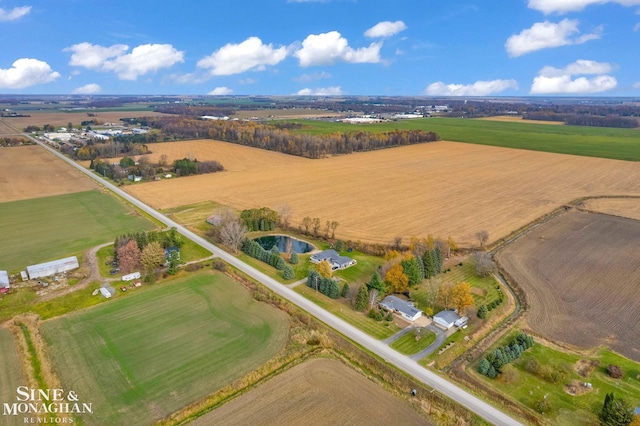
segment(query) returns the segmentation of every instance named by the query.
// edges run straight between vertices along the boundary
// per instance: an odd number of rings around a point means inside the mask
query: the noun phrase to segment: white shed
[[[0,289],[3,288],[7,288],[7,290],[10,286],[10,282],[9,278],[8,273],[7,271],[0,270]]]
[[[70,257],[53,261],[29,266],[26,269],[30,280],[42,277],[46,277],[78,268],[79,266],[78,260],[76,256]]]

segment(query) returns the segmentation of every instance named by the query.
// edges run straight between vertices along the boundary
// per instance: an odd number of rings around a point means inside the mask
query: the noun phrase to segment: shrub
[[[607,367],[607,372],[609,376],[615,379],[621,379],[624,375],[624,374],[622,370],[619,366],[613,364],[609,364]]]
[[[219,259],[215,259],[213,263],[213,268],[222,272],[225,272],[227,268],[227,265],[223,260]]]
[[[550,409],[550,405],[548,400],[546,396],[541,399],[536,401],[534,405],[536,407],[534,407],[537,412],[541,414],[543,414],[547,413]]]
[[[483,305],[478,309],[477,314],[478,318],[483,319],[485,319],[487,315],[488,311],[486,305]]]
[[[341,240],[337,240],[335,244],[335,250],[339,252],[343,250],[344,250],[344,242]]]

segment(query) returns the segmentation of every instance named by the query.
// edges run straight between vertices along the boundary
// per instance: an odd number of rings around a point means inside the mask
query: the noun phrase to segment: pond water
[[[315,248],[308,243],[288,236],[265,236],[254,239],[260,246],[266,250],[270,250],[274,245],[277,246],[280,252],[286,252],[291,250],[297,253],[307,253],[313,250]]]

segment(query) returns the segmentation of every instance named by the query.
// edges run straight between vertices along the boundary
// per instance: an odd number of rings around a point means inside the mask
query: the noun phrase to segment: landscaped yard
[[[411,355],[417,353],[426,348],[434,342],[436,338],[436,334],[424,328],[420,333],[421,333],[420,339],[416,340],[416,335],[413,330],[408,332],[390,345],[390,347],[406,355]]]
[[[83,417],[84,424],[149,424],[230,383],[265,362],[278,352],[287,338],[288,323],[286,315],[270,306],[253,300],[243,288],[224,275],[203,271],[179,278],[169,283],[143,289],[122,299],[111,300],[96,307],[44,322],[41,329],[49,347],[53,364],[64,386],[77,392],[81,397],[92,401],[95,408],[93,415]]]

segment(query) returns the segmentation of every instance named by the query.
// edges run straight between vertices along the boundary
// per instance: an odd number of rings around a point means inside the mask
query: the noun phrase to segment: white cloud
[[[239,44],[227,44],[210,55],[198,61],[197,66],[201,68],[211,69],[210,73],[215,76],[238,74],[252,69],[260,71],[264,70],[268,65],[274,66],[286,58],[288,53],[286,47],[273,48],[272,44],[264,45],[259,37],[250,37]]]
[[[0,21],[13,21],[19,19],[24,16],[31,12],[31,6],[23,6],[21,7],[15,7],[10,10],[6,10],[0,7]]]
[[[256,79],[250,78],[239,79],[239,84],[246,85],[254,84],[258,81]]]
[[[304,88],[297,92],[297,95],[306,96],[313,96],[311,95],[320,96],[335,96],[344,94],[343,93],[340,86],[334,86],[333,87],[321,88],[312,89],[308,88]]]
[[[93,94],[98,93],[102,90],[101,89],[100,85],[93,83],[91,84],[87,84],[83,86],[77,88],[73,90],[74,95],[75,94]]]
[[[615,3],[625,6],[633,6],[640,5],[640,0],[528,0],[528,7],[532,9],[538,10],[546,14],[557,13],[561,13],[559,14],[570,12],[580,11],[590,5],[598,4]]]
[[[635,31],[639,31],[640,29],[640,23],[638,23],[634,26],[633,30]]]
[[[381,61],[380,54],[380,49],[383,43],[372,43],[370,46],[357,49],[350,47],[346,38],[336,31],[318,34],[310,34],[302,43],[302,47],[293,54],[299,59],[301,66],[305,67],[317,65],[329,65],[339,61],[351,63],[377,63]]]
[[[221,87],[217,87],[208,93],[208,95],[217,96],[225,95],[229,95],[234,92],[233,91],[233,90],[227,87],[223,86]]]
[[[633,84],[632,87],[635,89],[640,89],[640,82],[637,82]]]
[[[539,71],[539,75],[535,77],[530,92],[532,94],[583,94],[596,93],[614,89],[617,85],[617,80],[613,77],[605,74],[613,71],[614,67],[610,63],[587,60],[578,60],[561,69],[548,66],[544,67]],[[597,75],[590,78],[584,77],[572,78],[577,75]]]
[[[136,80],[139,76],[165,68],[168,68],[179,62],[184,62],[184,52],[176,50],[171,44],[148,44],[140,45],[132,49],[130,53],[126,53],[129,49],[128,45],[118,44],[107,47],[84,42],[63,49],[63,51],[72,51],[72,56],[68,65],[79,66],[98,71],[107,72],[115,72],[121,80]]]
[[[486,96],[498,93],[508,89],[518,89],[518,85],[516,81],[512,79],[507,80],[497,79],[496,80],[486,81],[476,81],[475,83],[467,85],[459,84],[446,84],[442,82],[431,83],[426,90],[426,94],[432,96]]]
[[[574,44],[580,44],[587,41],[600,38],[601,27],[597,28],[595,33],[580,35],[582,36],[571,39],[572,35],[579,33],[578,24],[578,20],[564,19],[557,24],[547,21],[536,23],[530,28],[524,30],[519,34],[510,36],[505,43],[505,47],[509,56],[514,57],[542,49]]]
[[[331,78],[331,74],[325,71],[321,71],[323,72],[316,72],[304,74],[296,78],[294,78],[295,81],[304,82],[308,82]]]
[[[388,37],[396,34],[407,29],[407,27],[404,22],[399,20],[394,22],[388,21],[379,22],[379,23],[365,31],[364,35],[371,38]]]
[[[16,89],[20,89],[32,86],[38,84],[48,83],[53,81],[60,77],[59,73],[52,70],[48,63],[36,59],[26,58],[22,58],[17,60],[12,64],[12,68],[6,69],[0,69],[0,88]]]

